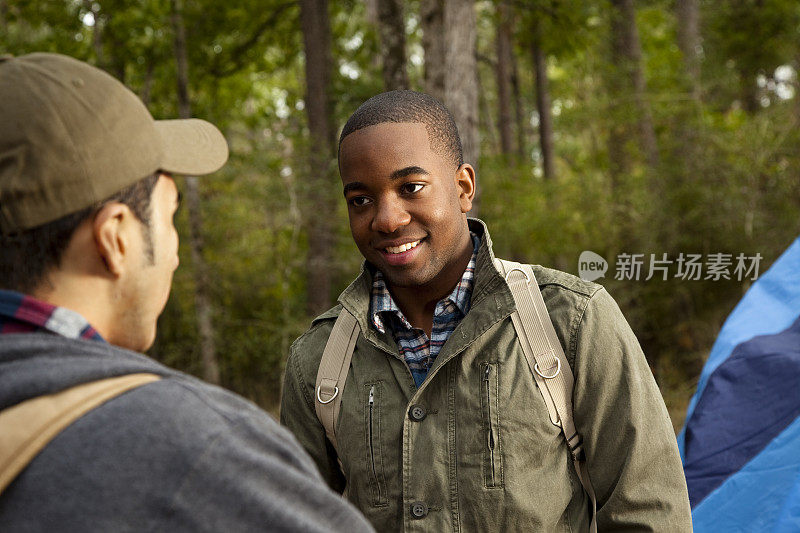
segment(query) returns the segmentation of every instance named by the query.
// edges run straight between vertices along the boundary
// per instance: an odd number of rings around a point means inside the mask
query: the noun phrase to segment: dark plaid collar
[[[0,290],[0,334],[25,333],[45,331],[72,339],[89,339],[105,342],[96,330],[78,313],[69,309],[52,305],[14,291]]]

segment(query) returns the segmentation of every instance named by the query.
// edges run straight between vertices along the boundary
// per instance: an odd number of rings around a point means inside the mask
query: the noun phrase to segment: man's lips
[[[421,239],[412,241],[401,244],[397,244],[393,245],[389,244],[381,247],[384,252],[391,254],[399,254],[405,252],[414,248],[421,243]]]
[[[409,240],[386,242],[380,243],[380,245],[375,247],[380,253],[386,262],[392,265],[398,265],[410,262],[418,253],[420,244],[424,243],[424,239],[417,239],[415,240]]]

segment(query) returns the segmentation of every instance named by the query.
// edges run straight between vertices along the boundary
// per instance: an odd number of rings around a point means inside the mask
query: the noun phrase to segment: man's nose
[[[383,233],[393,233],[403,226],[409,224],[411,220],[411,216],[403,206],[401,202],[390,200],[384,200],[379,202],[377,210],[372,222],[372,230]]]

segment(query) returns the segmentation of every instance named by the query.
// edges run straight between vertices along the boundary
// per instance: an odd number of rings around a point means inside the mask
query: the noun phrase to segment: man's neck
[[[394,287],[387,282],[387,286],[395,302],[411,325],[416,328],[423,329],[430,339],[432,331],[434,311],[438,302],[449,295],[460,281],[468,265],[473,253],[473,244],[471,235],[467,232],[467,240],[461,254],[457,257],[452,266],[444,267],[439,275],[427,284],[413,287]]]

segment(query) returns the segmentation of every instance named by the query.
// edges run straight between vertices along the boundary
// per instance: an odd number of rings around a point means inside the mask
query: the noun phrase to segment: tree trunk
[[[203,241],[202,218],[199,189],[196,177],[186,177],[186,200],[190,225],[190,244],[192,261],[194,269],[195,293],[195,301],[203,376],[206,381],[217,384],[220,382],[219,367],[215,345],[215,338],[212,318],[213,310],[209,295],[208,267],[203,256]],[[171,21],[174,34],[174,50],[177,68],[177,86],[179,117],[184,118],[191,118],[191,107],[188,89],[188,64],[185,31],[182,14],[181,0],[171,0]]]
[[[485,132],[484,145],[488,146],[491,153],[502,153],[492,121],[492,117],[487,100],[482,80],[479,77],[478,82],[479,108],[479,124],[483,126]]]
[[[379,28],[380,21],[379,16],[379,11],[378,4],[379,0],[365,0],[365,13],[366,19],[368,24],[375,28]]]
[[[480,153],[479,136],[479,109],[476,46],[476,22],[474,0],[422,0],[420,11],[423,31],[423,45],[425,52],[425,91],[442,100],[453,116],[461,138],[464,162],[469,163],[477,170]],[[480,188],[478,188],[471,215],[477,216]]]
[[[101,16],[98,11],[94,9],[95,5],[91,0],[83,0],[83,6],[88,12],[92,13],[94,19],[94,23],[92,27],[92,45],[95,56],[95,65],[102,69],[106,69],[105,61],[102,44],[102,25]]]
[[[333,155],[334,131],[331,124],[332,108],[330,97],[331,40],[327,0],[300,0],[301,22],[305,53],[306,96],[305,105],[311,139],[310,170],[308,184],[308,218],[309,244],[307,260],[307,311],[315,316],[330,307],[332,242],[334,235],[329,218],[318,214],[335,212],[336,206],[333,200],[333,188],[335,181],[335,163]]]
[[[679,124],[677,128],[674,159],[678,162],[677,172],[666,178],[671,181],[665,186],[669,187],[668,197],[675,197],[679,205],[685,205],[683,201],[692,201],[686,197],[690,193],[686,186],[697,173],[698,164],[700,160],[697,115],[701,110],[700,57],[699,11],[698,0],[676,0],[677,44],[682,53],[686,85],[692,100],[690,105],[682,106],[678,112]],[[668,221],[675,226],[677,235],[685,233],[681,219]]]
[[[501,152],[505,157],[512,153],[511,87],[510,64],[512,60],[511,25],[508,6],[506,1],[501,1],[497,7],[498,22],[496,30],[496,37],[495,42],[497,59],[495,72],[497,80],[498,112],[498,126]]]
[[[539,30],[537,26],[534,30],[534,38],[531,48],[535,74],[537,111],[539,116],[539,136],[543,167],[543,175],[545,179],[550,180],[555,179],[553,137],[552,113],[547,71],[546,57],[540,45]]]
[[[699,51],[700,47],[699,16],[698,0],[676,0],[677,30],[677,41],[683,57],[684,67],[691,91],[692,97],[695,101],[700,101],[701,94],[700,83],[700,58]]]
[[[641,64],[641,47],[635,17],[635,9],[633,0],[612,0],[611,24],[612,44],[612,78],[616,78],[611,93],[612,98],[623,98],[627,94],[632,96],[636,106],[634,121],[640,146],[649,166],[654,169],[658,166],[659,159],[658,150],[651,111],[646,101],[646,86]],[[612,157],[612,166],[618,166],[624,169],[629,165],[622,161],[628,157],[624,154],[627,135],[619,133],[620,128],[625,129],[623,124],[617,124],[612,129],[611,138],[616,146],[610,146],[610,156]],[[616,163],[613,159],[618,157],[621,159]],[[621,104],[617,102],[614,106],[619,108]]]
[[[511,82],[514,105],[517,140],[517,152],[520,163],[525,161],[528,156],[526,146],[526,127],[524,117],[523,101],[521,96],[519,71],[518,66],[518,59],[516,54],[512,52],[511,59],[511,65],[512,69],[511,76]]]
[[[747,69],[739,69],[740,85],[740,98],[743,108],[747,113],[752,114],[758,112],[761,108],[761,104],[759,98],[759,91],[756,82],[756,78],[759,72],[753,72]]]
[[[404,21],[402,0],[378,0],[378,8],[379,30],[381,45],[382,68],[384,87],[386,91],[402,89],[408,89],[409,85],[406,69],[405,42],[405,21]]]
[[[445,83],[446,61],[444,31],[444,0],[421,0],[420,9],[420,15],[421,27],[423,31],[422,42],[424,53],[424,92],[444,101]]]
[[[149,107],[151,97],[155,63],[151,55],[145,57],[146,63],[146,69],[141,91],[141,99],[145,106]]]
[[[477,169],[480,153],[478,122],[479,103],[478,98],[478,83],[476,49],[476,24],[475,5],[473,0],[448,0],[445,5],[444,16],[444,39],[446,47],[445,62],[446,70],[444,102],[452,114],[458,127],[462,144],[464,161],[473,165]]]
[[[800,49],[795,53],[794,64],[794,68],[796,73],[794,78],[793,85],[795,93],[794,100],[794,105],[795,123],[800,125]]]

